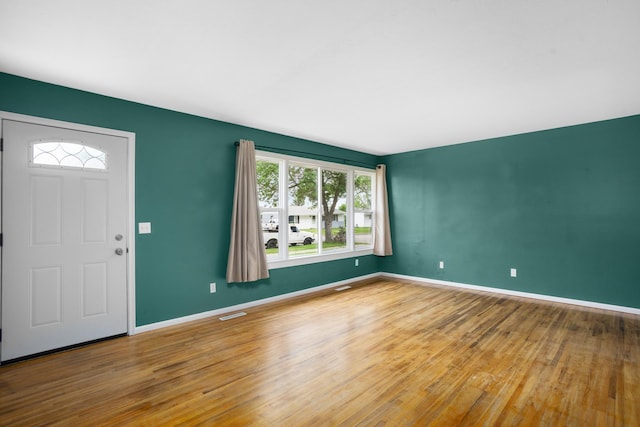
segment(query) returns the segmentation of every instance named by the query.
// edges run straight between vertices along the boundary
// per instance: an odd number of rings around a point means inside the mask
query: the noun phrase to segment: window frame
[[[265,161],[277,163],[279,167],[278,198],[278,207],[260,208],[260,215],[267,213],[275,213],[278,218],[278,242],[284,243],[278,245],[279,250],[277,257],[267,258],[268,269],[274,269],[363,256],[373,254],[373,229],[375,210],[375,167],[369,168],[349,165],[293,156],[259,150],[256,150],[256,161]],[[315,233],[318,246],[318,253],[289,257],[289,242],[288,229],[289,225],[288,178],[288,169],[290,165],[316,168],[318,172],[317,190],[318,194],[318,202],[321,198],[322,170],[328,170],[347,173],[347,181],[346,202],[347,206],[346,219],[346,245],[344,249],[333,249],[324,253],[321,245],[323,221],[319,220],[315,221],[316,228]],[[371,200],[372,222],[371,244],[357,247],[355,243],[354,224],[354,187],[356,174],[371,175]],[[322,218],[322,209],[319,202],[316,208],[315,219]]]

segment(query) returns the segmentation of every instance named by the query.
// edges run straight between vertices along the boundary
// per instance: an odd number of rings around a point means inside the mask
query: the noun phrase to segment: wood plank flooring
[[[372,426],[453,425],[636,426],[640,424],[640,317],[598,310],[392,280],[383,279],[340,292],[329,291],[248,310],[246,316],[222,322],[215,318],[120,338],[39,358],[0,367],[0,425],[28,426],[33,425],[139,425]]]

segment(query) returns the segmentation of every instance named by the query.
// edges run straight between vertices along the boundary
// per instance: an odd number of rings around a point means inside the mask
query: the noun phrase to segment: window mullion
[[[281,206],[280,206],[282,215],[280,215],[278,223],[279,231],[278,229],[279,249],[279,259],[288,259],[288,203],[288,161],[284,159],[280,162],[279,175],[279,181]]]
[[[320,256],[323,252],[323,232],[322,227],[324,223],[322,203],[322,190],[323,192],[322,183],[322,168],[318,167],[317,170],[317,219],[318,217],[317,226],[318,253]]]
[[[354,211],[354,174],[351,170],[347,172],[347,194],[346,199],[347,209],[346,216],[347,220],[346,229],[347,248],[349,251],[353,251],[355,246],[354,239],[354,218],[355,220]]]

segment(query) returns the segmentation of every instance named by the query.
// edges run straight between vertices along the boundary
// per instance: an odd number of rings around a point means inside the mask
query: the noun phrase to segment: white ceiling
[[[607,119],[640,113],[640,0],[171,0],[0,0],[0,71],[134,101],[375,154],[387,154]]]

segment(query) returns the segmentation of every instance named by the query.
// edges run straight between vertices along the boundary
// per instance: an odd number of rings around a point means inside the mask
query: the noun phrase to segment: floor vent
[[[342,291],[348,289],[349,289],[352,287],[348,285],[345,286],[340,287],[336,288],[335,287],[335,291]]]
[[[247,315],[246,314],[245,312],[238,312],[236,313],[224,316],[219,318],[219,320],[223,321]]]

